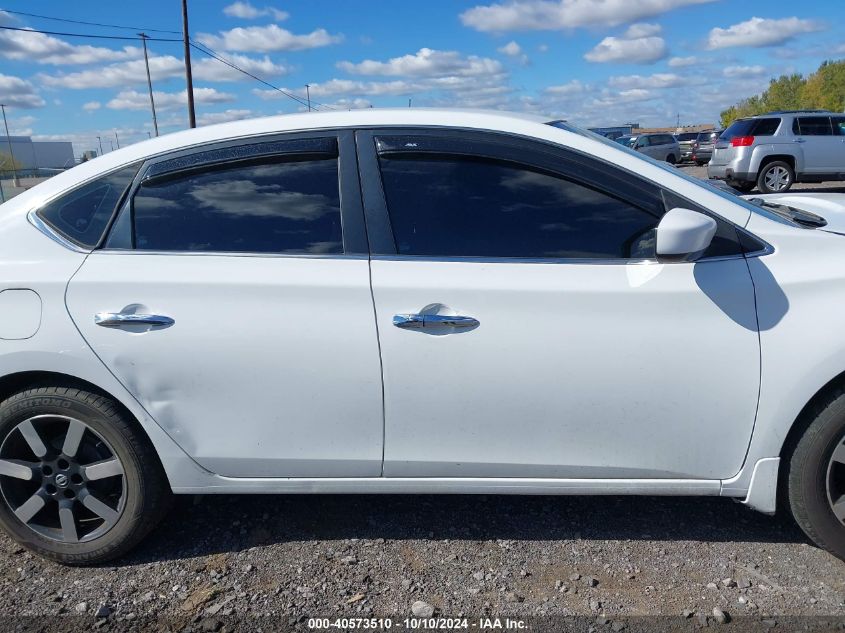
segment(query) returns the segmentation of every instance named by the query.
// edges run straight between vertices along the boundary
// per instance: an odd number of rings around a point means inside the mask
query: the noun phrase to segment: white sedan
[[[170,493],[452,493],[722,495],[772,514],[780,501],[818,545],[845,557],[845,237],[836,233],[845,213],[744,200],[566,123],[496,113],[403,109],[281,116],[185,131],[126,147],[63,173],[0,206],[0,523],[17,541],[40,554],[70,564],[94,563],[119,556],[140,541],[165,511]]]

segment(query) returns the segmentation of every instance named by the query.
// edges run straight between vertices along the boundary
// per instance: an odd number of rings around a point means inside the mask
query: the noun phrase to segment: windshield
[[[663,170],[698,186],[702,187],[724,199],[741,206],[752,212],[781,223],[796,226],[803,226],[800,222],[791,217],[786,216],[760,204],[754,204],[740,196],[738,192],[734,190],[730,192],[716,186],[705,180],[692,176],[668,163],[657,160],[630,148],[622,143],[621,149],[629,154],[658,167]],[[605,145],[619,149],[621,138],[613,141],[587,130],[563,121],[554,121],[547,124],[597,141]]]
[[[627,135],[616,138],[615,142],[623,146],[632,147],[635,142],[637,137],[628,135]]]
[[[698,133],[683,133],[675,135],[678,141],[689,141],[694,140],[698,137]]]

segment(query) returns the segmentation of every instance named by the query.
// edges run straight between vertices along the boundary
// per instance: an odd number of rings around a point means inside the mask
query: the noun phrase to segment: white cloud
[[[592,62],[605,63],[609,62],[632,63],[651,63],[667,57],[668,49],[663,38],[656,36],[630,38],[626,37],[610,37],[605,38],[595,47],[584,55],[585,59]]]
[[[444,51],[422,48],[416,53],[393,58],[385,62],[372,60],[365,60],[357,64],[347,61],[342,61],[337,64],[338,68],[351,74],[377,76],[410,76],[414,77],[451,75],[458,76],[474,76],[499,73],[503,70],[501,63],[495,60],[472,55],[465,57],[455,51]]]
[[[5,105],[11,108],[18,108],[27,109],[43,107],[47,104],[42,97],[37,93],[34,87],[30,82],[15,76],[0,74],[0,94]]]
[[[581,27],[598,26],[614,26],[656,16],[682,6],[707,3],[715,0],[511,0],[501,3],[476,6],[462,13],[460,18],[464,25],[482,31],[564,30]]]
[[[249,118],[256,115],[249,109],[229,109],[219,112],[213,112],[203,113],[197,116],[197,124],[201,126],[221,123]]]
[[[566,97],[583,94],[587,88],[579,80],[573,80],[565,84],[550,86],[543,91],[548,94],[560,97]]]
[[[253,19],[268,16],[278,21],[282,21],[288,18],[289,14],[284,11],[271,7],[266,7],[262,9],[258,9],[249,2],[238,1],[223,8],[223,13],[228,16],[243,19]]]
[[[673,68],[680,68],[692,66],[698,64],[700,61],[698,57],[692,56],[688,56],[686,57],[673,57],[668,61],[668,65]]]
[[[54,75],[39,74],[39,80],[45,85],[52,87],[75,89],[119,87],[143,84],[146,77],[143,60],[133,60],[71,73],[65,73]],[[206,58],[192,61],[193,74],[196,79],[219,82],[240,81],[253,81],[248,76],[212,58]],[[262,60],[238,54],[230,54],[225,58],[247,71],[267,77],[284,75],[290,72],[288,68],[274,63],[266,55]],[[184,64],[182,60],[173,56],[151,56],[149,60],[151,79],[156,82],[184,75]]]
[[[32,126],[37,119],[33,116],[29,115],[14,117],[8,117],[9,133],[13,136],[31,136],[33,132]],[[1,153],[4,147],[0,146],[0,151]]]
[[[134,90],[124,90],[106,104],[108,108],[118,110],[143,110],[150,108],[149,96],[148,92],[141,92]],[[206,104],[232,102],[236,100],[235,95],[218,91],[212,88],[194,88],[194,99],[197,104]],[[154,91],[154,97],[157,110],[164,110],[185,105],[187,101],[186,90],[170,93]]]
[[[87,102],[82,106],[84,110],[88,112],[92,112],[100,109],[102,104],[98,101],[91,101]]]
[[[622,89],[658,89],[676,87],[688,83],[688,80],[683,77],[673,73],[656,73],[649,76],[636,75],[620,76],[613,76],[608,80],[608,84],[612,87]]]
[[[119,50],[88,45],[73,45],[54,37],[32,31],[8,31],[0,31],[0,57],[32,63],[59,65],[79,65],[127,59],[138,59],[143,55],[141,47],[126,46]]]
[[[637,23],[629,26],[624,33],[624,37],[627,39],[631,39],[644,38],[660,34],[663,28],[658,24],[646,23]]]
[[[321,104],[337,110],[347,110],[364,109],[372,107],[372,103],[366,99],[358,97],[359,98],[344,99],[340,99],[330,103]],[[307,107],[301,106],[297,109],[300,111],[305,111]]]
[[[758,77],[767,74],[767,70],[762,66],[758,65],[748,66],[743,66],[738,65],[725,67],[722,72],[725,77],[732,78],[741,78]]]
[[[523,65],[527,65],[529,62],[529,57],[523,50],[519,44],[515,41],[511,41],[502,47],[497,48],[497,51],[517,61]]]
[[[214,48],[222,48],[229,51],[254,52],[294,51],[305,50],[327,46],[342,41],[342,36],[329,34],[324,28],[317,29],[308,34],[294,34],[273,24],[264,26],[239,27],[226,31],[222,31],[217,35],[202,33],[198,34],[196,39],[207,46]]]
[[[709,49],[718,49],[732,47],[762,47],[780,44],[789,40],[800,34],[818,31],[826,27],[817,21],[793,17],[778,19],[765,19],[757,17],[753,17],[748,20],[731,26],[727,28],[713,28],[709,34],[707,44]]]

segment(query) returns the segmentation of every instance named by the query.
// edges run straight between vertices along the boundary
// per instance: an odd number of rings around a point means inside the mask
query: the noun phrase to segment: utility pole
[[[103,148],[102,143],[101,136],[97,136],[99,146],[100,154],[101,155],[103,155]]]
[[[196,128],[196,120],[194,104],[194,99],[191,62],[190,53],[190,44],[188,22],[188,17],[187,0],[182,0],[182,15],[183,29],[184,55],[186,78],[186,84],[189,120],[189,128]]]
[[[148,85],[152,114],[153,125],[156,136],[159,136],[154,98],[148,56],[147,46],[146,41],[148,37],[145,33],[138,33],[139,37],[142,39],[144,55]]]
[[[307,101],[307,107],[309,112],[313,111],[312,110],[311,106],[310,93],[310,86],[309,84],[305,84],[306,89]]]
[[[408,100],[408,108],[411,108],[412,99],[410,97]]]
[[[4,124],[10,156],[10,164],[13,176],[13,185],[18,188],[19,182],[15,166],[15,161],[6,117],[5,108],[5,104],[0,104],[0,108],[2,112]]]
[[[114,130],[114,134],[116,143],[118,149],[120,149],[120,147],[118,135],[116,130]]]
[[[114,142],[113,144],[110,140],[109,142],[111,147],[111,151],[114,151]]]

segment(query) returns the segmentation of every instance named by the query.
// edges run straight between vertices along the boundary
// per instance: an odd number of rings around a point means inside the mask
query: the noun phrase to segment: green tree
[[[845,60],[840,61],[825,61],[816,72],[806,80],[803,90],[803,100],[812,107],[826,109],[838,112],[845,111]]]
[[[0,151],[0,174],[3,174],[5,172],[11,172],[13,168],[16,170],[21,170],[22,166],[20,162],[16,159],[12,161],[8,152],[4,152]]]
[[[772,79],[767,89],[761,94],[744,99],[721,112],[720,118],[722,126],[726,127],[738,118],[752,116],[775,110],[806,109],[826,109],[839,112],[845,111],[845,60],[823,62],[817,71],[806,78],[799,74],[784,75]]]

